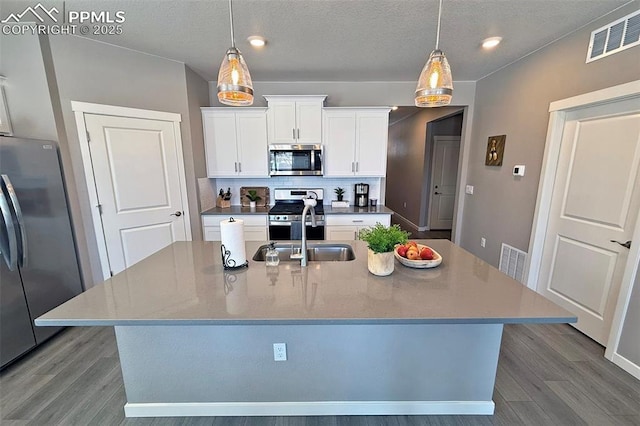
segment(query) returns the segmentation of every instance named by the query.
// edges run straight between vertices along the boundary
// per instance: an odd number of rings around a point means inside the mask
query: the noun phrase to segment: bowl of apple
[[[442,256],[436,251],[430,247],[425,245],[419,244],[413,241],[410,241],[403,245],[397,245],[394,250],[395,257],[399,262],[405,266],[415,268],[434,268],[441,264],[442,260]]]

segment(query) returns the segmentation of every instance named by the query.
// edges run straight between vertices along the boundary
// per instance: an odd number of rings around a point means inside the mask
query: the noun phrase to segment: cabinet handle
[[[360,223],[364,222],[364,220],[352,220],[352,223]]]
[[[352,164],[351,171],[354,172],[355,172],[355,168],[354,163],[353,161]]]
[[[354,171],[359,172],[359,162],[354,163],[356,164],[356,170]]]
[[[238,162],[238,172],[241,173],[241,162]]]
[[[234,163],[234,170],[237,174],[238,170],[238,168],[237,164],[239,163],[235,162]]]
[[[295,128],[292,128],[292,139],[294,139],[295,141],[296,137]]]
[[[359,239],[357,237],[357,231],[354,231],[354,240],[355,240]]]
[[[298,127],[297,132],[297,138],[299,141],[300,137],[300,130]]]

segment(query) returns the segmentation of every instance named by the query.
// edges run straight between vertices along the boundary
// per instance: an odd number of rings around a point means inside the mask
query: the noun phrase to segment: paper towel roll
[[[230,253],[229,262],[229,266],[241,266],[247,261],[246,254],[244,231],[244,221],[231,218],[228,220],[224,220],[220,222],[221,242]]]

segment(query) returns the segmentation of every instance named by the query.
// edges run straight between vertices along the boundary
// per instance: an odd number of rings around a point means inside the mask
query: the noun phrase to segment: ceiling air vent
[[[586,62],[588,63],[640,44],[640,10],[635,12],[611,23],[592,32]]]

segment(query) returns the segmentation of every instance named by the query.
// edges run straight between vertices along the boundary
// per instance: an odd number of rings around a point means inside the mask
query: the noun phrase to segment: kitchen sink
[[[347,244],[308,244],[307,251],[308,261],[351,261],[355,259],[355,254],[352,247]],[[300,259],[291,259],[291,255],[295,248],[300,250],[300,243],[288,244],[276,244],[275,248],[278,253],[281,262],[296,261]],[[266,255],[269,245],[261,245],[253,256],[253,261],[265,261]]]

